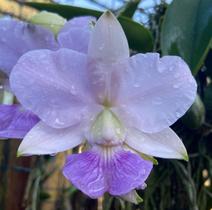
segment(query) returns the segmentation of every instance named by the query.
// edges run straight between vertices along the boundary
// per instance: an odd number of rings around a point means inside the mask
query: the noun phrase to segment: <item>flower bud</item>
[[[65,19],[57,14],[49,12],[43,11],[33,16],[30,20],[31,23],[39,25],[44,27],[45,28],[50,29],[56,36],[60,30],[64,25],[66,23],[66,19]]]

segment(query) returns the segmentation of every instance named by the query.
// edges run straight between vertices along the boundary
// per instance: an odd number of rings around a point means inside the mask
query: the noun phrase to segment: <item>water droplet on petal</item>
[[[163,66],[159,66],[157,70],[158,70],[159,73],[163,73],[165,69],[164,68]]]
[[[179,118],[181,115],[179,112],[176,112],[176,116]]]
[[[176,89],[179,88],[179,84],[174,84],[173,87],[174,88]]]
[[[64,125],[64,122],[60,121],[59,117],[58,119],[57,117],[55,120],[55,124],[56,123],[59,125]]]
[[[140,84],[139,83],[135,83],[133,86],[136,88],[140,87]]]
[[[71,88],[71,93],[72,95],[76,95],[77,91],[76,93],[76,89],[74,85],[72,85]]]
[[[170,66],[169,69],[169,71],[173,71],[174,70],[174,66]]]

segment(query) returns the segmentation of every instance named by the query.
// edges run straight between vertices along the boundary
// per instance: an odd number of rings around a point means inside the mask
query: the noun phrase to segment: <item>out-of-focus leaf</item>
[[[31,23],[43,26],[44,27],[51,30],[56,36],[57,34],[64,25],[66,23],[66,19],[65,19],[57,14],[49,12],[43,11],[33,16],[30,20]]]
[[[194,75],[197,73],[203,62],[212,42],[212,0],[174,0],[173,1],[167,10],[162,27],[161,38],[161,43],[162,53],[164,54],[180,55],[189,65]]]
[[[207,116],[211,118],[212,116],[212,84],[209,85],[209,86],[205,88],[204,95],[204,102],[207,113]]]
[[[193,104],[190,108],[182,118],[183,123],[189,128],[192,129],[196,129],[200,127],[204,121],[205,119],[205,108],[203,103],[199,96],[200,95],[197,95],[195,100]]]
[[[147,29],[143,26],[137,22],[134,21],[129,18],[121,16],[117,18],[120,22],[124,30],[128,40],[130,48],[137,51],[142,52],[147,52],[152,51],[153,47],[153,42],[151,34],[148,29]],[[65,18],[69,19],[78,16],[84,16],[88,15],[98,17],[102,14],[102,11],[99,11],[85,8],[77,7],[66,5],[53,4],[37,3],[25,3],[28,5],[39,10],[44,10],[57,13]]]
[[[210,49],[206,58],[205,62],[206,72],[207,76],[210,76],[212,79],[212,49]]]
[[[122,8],[119,14],[121,16],[125,16],[131,18],[132,18],[134,14],[137,9],[139,4],[141,1],[142,0],[131,0],[133,1],[129,1],[124,7],[125,8]]]

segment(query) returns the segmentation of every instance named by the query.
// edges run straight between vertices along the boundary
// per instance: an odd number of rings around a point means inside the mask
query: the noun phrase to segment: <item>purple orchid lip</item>
[[[152,168],[152,163],[148,161],[144,160],[138,155],[130,152],[125,151],[120,147],[104,147],[104,148],[95,146],[91,150],[84,152],[80,154],[76,154],[68,156],[66,162],[63,172],[64,176],[74,184],[75,186],[86,194],[93,198],[101,197],[105,192],[109,192],[112,195],[119,196],[127,193],[144,183],[148,176]]]

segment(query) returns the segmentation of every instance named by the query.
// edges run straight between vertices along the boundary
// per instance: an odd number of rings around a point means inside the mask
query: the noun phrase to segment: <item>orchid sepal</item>
[[[140,197],[138,193],[135,191],[137,190],[133,190],[128,193],[124,195],[120,196],[121,199],[125,201],[127,201],[133,203],[137,205],[143,202],[144,201],[142,197]]]

